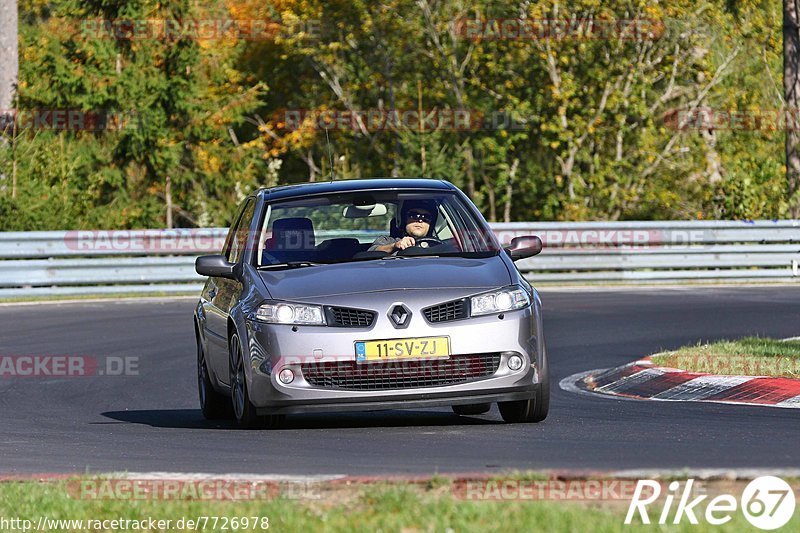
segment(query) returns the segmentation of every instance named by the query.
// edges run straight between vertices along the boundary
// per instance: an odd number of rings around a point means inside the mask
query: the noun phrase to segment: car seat
[[[275,259],[275,261],[265,261],[265,263],[274,262],[301,261],[309,261],[314,259],[315,253],[315,235],[312,221],[308,218],[302,217],[294,217],[275,220],[272,227],[272,237],[265,242],[264,251]]]

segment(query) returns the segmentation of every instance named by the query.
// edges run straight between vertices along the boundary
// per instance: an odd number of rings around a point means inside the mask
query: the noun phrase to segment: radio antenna
[[[333,154],[332,149],[329,138],[328,129],[329,128],[325,128],[325,133],[327,146],[328,150],[330,169],[330,178],[331,184],[335,178],[334,171]]]

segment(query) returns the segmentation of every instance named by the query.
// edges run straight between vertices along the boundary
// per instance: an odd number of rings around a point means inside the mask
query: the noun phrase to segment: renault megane
[[[391,409],[449,406],[460,415],[482,414],[495,402],[505,422],[539,422],[549,414],[549,378],[539,295],[516,269],[514,261],[537,254],[543,245],[536,236],[517,237],[504,249],[476,207],[457,187],[445,181],[414,179],[381,179],[315,183],[258,190],[245,199],[239,209],[220,255],[198,257],[195,271],[208,278],[194,313],[200,405],[207,419],[233,415],[241,426],[274,425],[290,413]]]

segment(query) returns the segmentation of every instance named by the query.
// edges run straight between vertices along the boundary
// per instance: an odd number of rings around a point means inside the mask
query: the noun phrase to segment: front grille
[[[429,307],[422,310],[426,319],[431,323],[449,321],[463,319],[468,317],[468,308],[466,299],[461,299]]]
[[[341,307],[336,307],[326,306],[325,310],[328,325],[334,327],[367,327],[371,326],[375,318],[376,313],[370,311],[358,309]]]
[[[487,353],[483,354],[453,356],[445,360],[404,361],[399,360],[382,363],[357,363],[353,361],[342,361],[303,363],[301,369],[306,381],[313,386],[330,389],[357,390],[380,390],[443,386],[463,383],[491,376],[497,371],[500,363],[500,353]]]

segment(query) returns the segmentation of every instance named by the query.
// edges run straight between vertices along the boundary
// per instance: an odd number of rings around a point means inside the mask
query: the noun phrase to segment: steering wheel
[[[415,239],[415,243],[414,247],[425,248],[437,246],[442,245],[443,241],[433,237],[422,237],[424,238]]]
[[[431,237],[422,237],[424,238],[415,239],[415,245],[414,245],[402,250],[397,250],[396,255],[401,256],[418,256],[429,255],[428,249],[445,244],[441,240]]]

